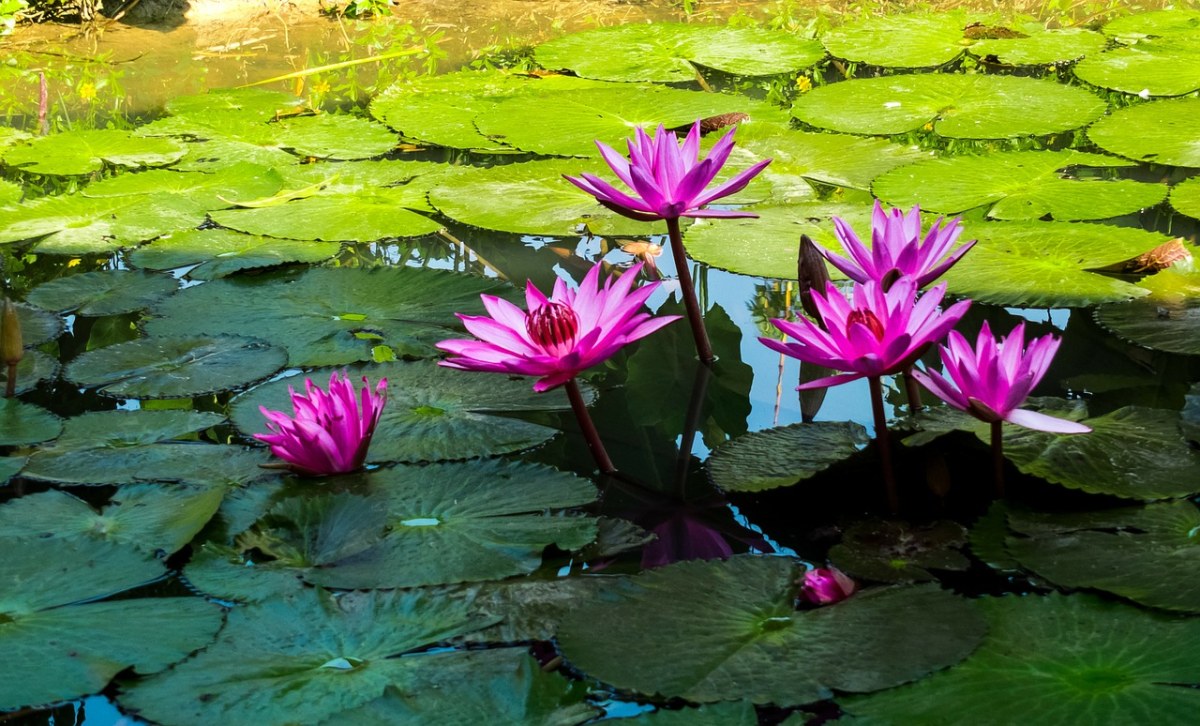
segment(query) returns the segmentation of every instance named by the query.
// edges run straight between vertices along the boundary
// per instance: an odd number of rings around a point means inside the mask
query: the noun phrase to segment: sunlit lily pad
[[[1095,313],[1097,322],[1120,337],[1133,343],[1158,350],[1189,355],[1200,355],[1200,298],[1189,297],[1182,300],[1166,300],[1159,298],[1152,298],[1123,305],[1108,305],[1098,308]],[[1194,287],[1197,282],[1195,274],[1189,277]],[[1169,270],[1158,274],[1167,275],[1173,274]]]
[[[95,199],[75,194],[45,198],[5,210],[6,224],[0,231],[0,243],[41,238],[36,248],[41,253],[72,255],[106,253],[147,240],[168,232],[196,227],[205,221],[204,209],[188,199],[172,195],[159,195],[147,198],[131,197]]]
[[[93,316],[116,315],[138,311],[150,305],[179,288],[177,281],[171,276],[121,270],[105,270],[65,276],[45,282],[29,293],[27,301],[45,309],[58,312],[73,311],[80,315]]]
[[[305,190],[312,193],[304,196],[354,194],[370,189],[399,186],[419,177],[450,172],[454,168],[431,161],[386,159],[382,160],[313,163],[279,169],[287,190]],[[415,198],[407,201],[406,205],[413,209],[427,209],[427,206],[414,206]],[[423,184],[413,186],[423,188]]]
[[[869,441],[865,429],[854,422],[819,422],[797,424],[746,434],[718,447],[709,460],[708,465],[713,482],[724,491],[760,491],[794,484],[814,476],[837,462],[847,459],[861,449]]]
[[[20,201],[23,195],[23,190],[21,186],[13,182],[5,180],[0,180],[0,205],[9,205]]]
[[[1047,28],[1040,22],[1031,22],[1013,26],[1014,34],[1000,33],[1001,37],[987,37],[975,41],[967,50],[973,55],[988,61],[1010,66],[1024,66],[1045,65],[1069,62],[1099,53],[1105,48],[1106,40],[1102,34],[1083,28]]]
[[[960,550],[966,543],[966,530],[955,522],[943,520],[919,526],[902,522],[870,519],[850,525],[843,534],[842,542],[831,548],[828,555],[833,564],[853,577],[883,582],[922,582],[936,579],[927,569],[959,571],[966,570],[970,563]]]
[[[788,73],[812,66],[825,55],[820,43],[783,32],[757,28],[741,28],[663,23],[655,23],[599,28],[569,35],[541,44],[534,49],[534,58],[544,67],[550,69],[568,69],[582,77],[611,81],[687,82],[696,79],[696,69],[692,63],[737,75],[756,76]]]
[[[554,428],[503,415],[516,412],[566,409],[569,404],[562,390],[536,394],[527,380],[459,371],[437,366],[433,361],[399,361],[351,369],[354,380],[367,375],[371,381],[388,378],[387,402],[368,453],[368,462],[410,462],[461,459],[515,452],[537,446],[558,433]],[[302,391],[306,376],[323,386],[328,380],[331,370],[319,370],[300,376],[268,382],[234,399],[232,410],[233,423],[246,435],[267,432],[259,406],[291,413],[292,407],[287,391],[289,386]]]
[[[275,194],[284,183],[279,171],[255,163],[238,163],[207,173],[178,171],[161,169],[125,174],[105,179],[85,187],[82,193],[88,197],[115,197],[170,194],[185,196],[195,204],[206,209],[219,209],[231,206],[237,201],[257,199]]]
[[[212,172],[225,168],[246,163],[277,169],[300,164],[303,159],[278,148],[262,146],[232,139],[216,137],[211,139],[190,142],[185,145],[186,155],[171,168],[179,171]]]
[[[409,691],[421,682],[421,671],[437,665],[446,656],[432,655],[397,656],[437,643],[486,624],[473,619],[459,604],[419,592],[348,594],[339,598],[311,589],[292,596],[232,610],[216,643],[161,676],[132,683],[119,699],[122,705],[143,717],[166,725],[204,723],[252,723],[264,726],[315,722],[374,701],[392,684]]]
[[[229,113],[238,113],[265,121],[270,120],[277,115],[291,113],[302,105],[302,99],[285,92],[268,90],[260,88],[245,88],[241,89],[217,89],[201,94],[178,96],[167,102],[166,111],[172,115],[184,115],[220,112]]]
[[[1075,67],[1074,72],[1080,79],[1100,87],[1143,96],[1182,96],[1200,88],[1200,51],[1195,47],[1200,38],[1200,27],[1190,35],[1174,34],[1166,37],[1142,39],[1132,46],[1115,48],[1086,58]]]
[[[961,660],[976,647],[984,627],[968,602],[932,586],[865,590],[836,605],[805,611],[795,610],[797,567],[789,559],[742,556],[721,562],[685,562],[650,571],[631,579],[615,579],[609,591],[569,613],[557,637],[566,659],[587,675],[621,688],[703,702],[743,698],[757,703],[798,704],[829,697],[831,689],[864,693],[913,680]]]
[[[17,381],[14,393],[20,395],[33,389],[40,381],[54,378],[59,370],[59,362],[51,356],[38,350],[26,349],[23,358],[17,366]],[[0,366],[0,388],[6,388],[8,376],[8,366]]]
[[[53,413],[33,404],[23,402],[15,398],[0,398],[0,446],[16,446],[32,444],[52,439],[58,436],[62,428],[62,420]]]
[[[315,116],[306,116],[280,121],[277,137],[279,144],[302,156],[309,157],[346,160],[371,158],[385,154],[396,146],[398,140],[395,134],[382,125],[363,118],[346,114],[323,114]]]
[[[987,217],[1005,220],[1031,220],[1051,218],[1061,221],[1101,219],[1132,213],[1159,204],[1167,193],[1166,185],[1144,183],[1132,180],[1107,180],[1082,178],[1076,173],[1064,174],[1059,170],[1083,167],[1130,167],[1129,162],[1109,156],[1067,150],[1058,152],[1044,151],[1001,153],[979,156],[961,156],[930,159],[893,170],[874,180],[873,191],[884,202],[906,208],[918,202],[925,211],[955,213],[986,206]]]
[[[90,351],[73,360],[66,368],[64,374],[67,379],[81,386],[95,388],[104,395],[127,398],[167,398],[188,397],[241,387],[267,377],[287,365],[288,359],[285,349],[256,339],[228,336],[163,337],[151,336]]]
[[[884,67],[921,68],[943,65],[959,57],[967,45],[962,34],[967,21],[964,14],[957,12],[942,12],[935,14],[909,14],[874,16],[835,28],[825,33],[821,39],[829,53],[838,58]]]
[[[80,175],[99,170],[107,163],[126,167],[155,166],[170,164],[183,156],[186,150],[181,143],[167,139],[155,139],[135,137],[128,132],[112,130],[73,130],[34,139],[8,150],[3,158],[5,164],[30,173],[50,175]]]
[[[195,265],[187,274],[189,278],[199,280],[212,280],[244,270],[275,266],[291,263],[317,263],[334,256],[342,245],[337,242],[323,242],[279,239],[245,234],[225,229],[206,229],[177,232],[134,250],[126,256],[130,264],[147,269],[168,270]]]
[[[1171,205],[1176,211],[1194,218],[1200,219],[1200,177],[1194,177],[1174,186],[1171,191],[1170,200]]]
[[[870,723],[914,723],[938,712],[962,723],[1020,723],[1036,714],[1037,721],[1057,724],[1138,723],[1150,714],[1156,723],[1188,724],[1200,705],[1200,666],[1193,655],[1200,642],[1200,621],[1170,619],[1136,608],[1083,595],[1050,597],[1022,596],[983,599],[976,604],[989,620],[988,634],[980,648],[961,665],[908,686],[867,696],[839,699],[844,712]],[[1003,674],[1004,687],[997,687],[997,674]]]
[[[1123,43],[1136,43],[1150,37],[1168,37],[1178,35],[1188,35],[1200,28],[1200,11],[1179,7],[1170,9],[1133,13],[1116,18],[1105,24],[1102,29],[1105,34]]]
[[[130,667],[145,675],[159,671],[208,643],[221,623],[221,609],[198,598],[123,599],[101,602],[88,602],[163,576],[163,566],[136,550],[107,542],[53,539],[5,538],[2,543],[7,554],[0,567],[0,666],[21,676],[0,682],[0,706],[6,710],[81,697],[102,690],[116,674]]]
[[[17,142],[27,140],[32,136],[29,133],[10,126],[0,127],[0,156],[2,156],[6,148],[17,143]]]
[[[1194,122],[1200,112],[1200,98],[1183,98],[1140,104],[1117,110],[1099,121],[1089,129],[1088,136],[1095,144],[1108,151],[1140,161],[1186,167],[1200,167],[1200,128]]]
[[[817,127],[858,134],[900,134],[931,124],[933,132],[949,138],[992,139],[1047,135],[1083,127],[1103,114],[1107,104],[1086,90],[1050,81],[1016,76],[920,74],[856,79],[815,88],[796,102],[792,112],[800,120]]]
[[[372,194],[322,195],[266,207],[213,212],[212,217],[218,224],[245,232],[283,238],[334,241],[372,241],[385,238],[419,236],[437,231],[443,225],[411,210],[412,203],[406,189],[379,189]]]
[[[174,335],[184,332],[206,335],[254,335],[287,348],[290,364],[301,366],[337,365],[374,359],[373,348],[388,345],[397,356],[435,356],[434,343],[453,335],[458,322],[453,313],[481,314],[480,293],[505,294],[512,289],[497,281],[433,270],[409,268],[361,269],[332,269],[315,268],[290,277],[248,282],[236,279],[224,279],[189,288],[164,301],[151,312],[157,317],[145,323],[151,335]]]

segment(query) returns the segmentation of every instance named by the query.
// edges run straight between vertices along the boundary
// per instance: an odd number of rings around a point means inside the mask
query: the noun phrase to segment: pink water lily
[[[386,400],[387,379],[380,379],[372,393],[368,378],[362,377],[363,387],[360,394],[345,372],[331,374],[327,392],[314,384],[311,379],[305,379],[305,394],[297,394],[293,388],[288,389],[294,409],[294,415],[259,407],[267,421],[268,434],[256,434],[255,438],[269,445],[273,454],[287,462],[290,468],[303,475],[318,476],[355,471],[362,466]]]
[[[581,173],[579,177],[565,176],[568,181],[592,195],[604,206],[624,216],[644,221],[690,217],[756,217],[752,212],[702,209],[704,205],[738,192],[769,163],[769,159],[759,162],[712,189],[706,189],[727,161],[734,144],[735,126],[720,139],[702,161],[699,157],[701,125],[697,120],[681,145],[674,132],[669,132],[660,124],[652,137],[639,127],[628,141],[629,157],[625,157],[604,143],[596,141],[602,157],[628,191],[624,191],[593,174]]]
[[[801,585],[801,598],[814,605],[826,605],[842,601],[852,595],[857,589],[857,585],[853,580],[838,569],[831,568],[815,568],[806,572]]]
[[[950,405],[988,423],[1005,421],[1032,429],[1061,434],[1085,433],[1092,430],[1085,425],[1033,411],[1018,408],[1044,376],[1061,342],[1051,334],[1034,339],[1024,346],[1024,323],[1018,324],[1008,336],[997,342],[988,324],[984,322],[973,349],[961,333],[950,331],[947,343],[939,348],[946,376],[934,370],[917,371],[913,374],[921,384]]]
[[[871,245],[869,249],[863,244],[848,223],[834,216],[835,235],[848,254],[849,260],[818,245],[821,254],[835,267],[851,279],[863,283],[870,281],[882,282],[886,289],[903,274],[916,278],[918,287],[924,287],[942,275],[976,244],[974,239],[950,251],[963,231],[957,218],[943,225],[941,217],[935,221],[921,242],[920,206],[914,206],[906,214],[898,208],[887,210],[876,199],[872,216]]]

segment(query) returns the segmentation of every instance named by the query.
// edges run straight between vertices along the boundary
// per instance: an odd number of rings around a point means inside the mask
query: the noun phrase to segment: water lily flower
[[[311,379],[305,379],[305,394],[299,394],[289,387],[295,415],[259,407],[266,419],[270,434],[256,434],[255,438],[269,445],[273,454],[287,462],[290,468],[303,475],[318,476],[355,471],[362,466],[386,400],[387,378],[381,379],[372,391],[368,380],[364,375],[361,395],[345,373],[336,372],[331,375],[327,391],[314,384]]]
[[[942,275],[977,243],[974,239],[949,252],[963,231],[958,217],[943,226],[941,217],[935,221],[921,242],[920,206],[914,206],[907,214],[896,208],[887,211],[876,199],[872,217],[871,245],[869,249],[861,242],[848,223],[834,216],[835,235],[849,255],[848,259],[817,245],[820,252],[831,264],[853,280],[863,283],[873,280],[882,284],[886,290],[899,276],[908,275],[916,278],[918,287],[923,287]]]
[[[849,576],[837,569],[831,568],[814,568],[805,573],[801,586],[800,594],[803,599],[815,605],[826,605],[842,601],[852,595],[857,589],[857,585]]]

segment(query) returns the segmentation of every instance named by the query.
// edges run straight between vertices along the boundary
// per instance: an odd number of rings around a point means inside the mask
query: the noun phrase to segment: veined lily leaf
[[[128,262],[135,266],[157,270],[170,270],[191,265],[196,265],[186,275],[196,280],[213,280],[244,270],[294,263],[317,263],[333,257],[341,247],[341,243],[278,239],[246,234],[224,229],[206,229],[177,232],[136,249],[127,255]]]
[[[1170,201],[1171,205],[1176,211],[1194,218],[1200,219],[1200,177],[1194,177],[1174,186],[1171,191]]]
[[[59,312],[74,311],[81,315],[92,316],[117,315],[141,310],[178,289],[178,282],[172,276],[120,270],[105,270],[65,276],[48,281],[40,285],[29,294],[27,301],[46,309]]]
[[[5,210],[6,226],[0,230],[0,243],[40,238],[36,248],[41,253],[70,255],[106,253],[150,239],[169,232],[196,227],[205,220],[204,209],[190,200],[173,195],[156,195],[148,198],[130,197],[94,199],[76,195],[48,197]]]
[[[1120,337],[1136,344],[1158,350],[1189,355],[1200,354],[1200,282],[1200,276],[1193,269],[1189,271],[1179,270],[1165,270],[1143,281],[1142,288],[1152,292],[1152,297],[1122,305],[1105,305],[1094,311],[1097,322]]]
[[[314,116],[304,116],[283,120],[278,123],[279,129],[276,137],[280,145],[302,156],[341,160],[362,159],[384,155],[395,147],[398,141],[397,137],[384,126],[363,118],[346,114],[321,114]]]
[[[943,65],[959,57],[968,45],[963,36],[964,28],[968,22],[966,15],[960,12],[942,12],[934,14],[907,14],[872,17],[835,28],[825,33],[821,39],[829,53],[835,57],[876,66],[908,68],[926,68]]]
[[[1087,57],[1074,68],[1075,75],[1087,82],[1100,87],[1143,96],[1181,96],[1200,89],[1200,51],[1195,47],[1200,40],[1200,27],[1189,35],[1175,34],[1161,38],[1147,38],[1127,47],[1120,47]]]
[[[7,150],[3,158],[4,164],[30,173],[50,175],[80,175],[99,170],[107,163],[128,167],[167,165],[178,160],[185,154],[184,145],[172,140],[135,137],[128,132],[112,130],[78,130],[64,132],[31,140]]]
[[[21,446],[49,440],[58,436],[62,428],[62,422],[59,417],[41,407],[12,398],[0,398],[0,446]]]
[[[851,422],[821,422],[796,424],[747,434],[717,447],[707,465],[715,485],[726,491],[758,491],[796,484],[853,455],[868,442],[864,427]]]
[[[1099,53],[1105,48],[1106,40],[1102,34],[1083,28],[1046,28],[1043,23],[1035,21],[1014,26],[1012,30],[1001,28],[999,33],[989,33],[986,27],[980,29],[983,37],[974,41],[967,51],[972,55],[987,61],[1009,66],[1026,66],[1049,65],[1073,61]],[[966,28],[967,35],[973,35],[972,28]]]
[[[411,210],[424,207],[424,190],[418,191],[415,197],[404,187],[377,190],[370,194],[318,195],[274,206],[214,212],[212,217],[218,224],[245,232],[283,238],[332,241],[372,241],[385,238],[422,236],[437,231],[442,225]]]
[[[179,171],[160,169],[111,177],[85,187],[82,192],[84,196],[98,198],[169,194],[185,197],[204,209],[214,210],[232,206],[239,200],[254,199],[276,193],[282,187],[283,179],[279,171],[258,164],[243,162],[205,173]]]
[[[1129,158],[1150,163],[1189,167],[1200,167],[1200,128],[1193,122],[1200,111],[1200,98],[1183,98],[1140,104],[1115,111],[1092,126],[1088,132],[1089,138],[1103,149]]]

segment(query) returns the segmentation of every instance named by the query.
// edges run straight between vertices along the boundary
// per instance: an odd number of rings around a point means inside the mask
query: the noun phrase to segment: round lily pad
[[[828,556],[834,565],[853,577],[883,582],[922,582],[936,579],[927,569],[959,571],[968,569],[970,562],[960,550],[966,543],[967,530],[953,521],[939,521],[917,526],[903,522],[870,519],[856,523],[846,528],[841,542],[830,549]]]
[[[943,65],[959,57],[968,43],[964,40],[963,33],[967,21],[965,15],[955,12],[944,12],[935,14],[905,14],[870,17],[835,28],[825,33],[821,40],[831,55],[850,61],[885,67],[923,68]]]
[[[125,131],[107,130],[73,130],[34,139],[7,150],[3,158],[4,164],[31,173],[49,175],[80,175],[99,170],[107,163],[126,167],[159,166],[175,162],[185,154],[185,147],[175,140],[137,137]]]
[[[14,394],[20,395],[33,389],[40,381],[54,378],[58,374],[59,364],[56,359],[38,350],[26,349],[23,358],[17,366],[17,381]],[[0,366],[0,388],[6,388],[8,376],[8,366]]]
[[[1030,66],[1066,63],[1099,53],[1105,48],[1107,41],[1102,34],[1083,28],[1047,28],[1040,22],[1030,22],[1013,26],[1011,30],[1002,27],[1001,32],[991,33],[985,28],[983,32],[984,37],[974,41],[967,51],[972,55],[990,62],[1010,66]],[[972,34],[972,28],[967,28],[968,34]]]
[[[65,276],[43,283],[29,293],[27,301],[45,309],[58,312],[73,311],[80,315],[91,316],[117,315],[134,312],[144,308],[178,289],[178,282],[169,275],[151,274],[118,269],[97,271]]]
[[[1148,299],[1123,305],[1108,305],[1098,308],[1094,314],[1097,322],[1120,337],[1136,344],[1158,350],[1189,355],[1200,355],[1200,298],[1190,297],[1183,300]]]
[[[84,196],[97,198],[169,194],[185,196],[200,207],[213,210],[228,207],[241,200],[250,200],[272,195],[281,189],[283,179],[279,171],[259,164],[243,162],[205,173],[160,169],[124,174],[99,181],[84,188]]]
[[[385,238],[422,236],[437,231],[442,225],[407,208],[413,206],[405,189],[381,189],[371,194],[321,195],[276,205],[256,208],[218,211],[212,214],[213,220],[223,226],[249,233],[292,239],[366,242]]]
[[[1106,150],[1138,161],[1186,167],[1200,167],[1200,130],[1194,122],[1200,110],[1200,98],[1183,98],[1144,103],[1117,110],[1089,128],[1088,136],[1095,144]]]
[[[1060,170],[1084,167],[1098,168],[1130,166],[1126,161],[1103,155],[1066,150],[1057,152],[1033,151],[936,158],[897,168],[877,178],[873,185],[873,192],[886,203],[906,208],[919,203],[925,211],[956,213],[985,206],[988,218],[1007,220],[1033,220],[1049,218],[1062,221],[1101,219],[1129,214],[1162,203],[1167,191],[1166,186],[1129,180],[1082,179],[1078,174],[1064,174]]]
[[[1143,96],[1181,96],[1200,89],[1200,52],[1195,47],[1200,38],[1200,27],[1190,35],[1172,35],[1162,38],[1144,38],[1132,46],[1116,48],[1087,57],[1074,68],[1075,76],[1096,86]]]
[[[5,484],[14,476],[21,471],[27,461],[27,457],[21,456],[7,456],[5,457],[0,457],[0,484]]]
[[[1184,8],[1172,8],[1162,10],[1134,13],[1115,18],[1102,27],[1102,31],[1108,36],[1124,43],[1136,43],[1151,37],[1168,37],[1181,34],[1190,34],[1200,28],[1200,11]]]
[[[719,446],[709,459],[708,468],[714,484],[726,491],[761,491],[794,484],[816,475],[828,467],[857,453],[868,441],[866,430],[858,424],[851,422],[814,422],[769,429],[744,435]]]
[[[42,198],[15,208],[8,214],[5,227],[0,230],[0,243],[41,238],[36,248],[41,253],[74,255],[106,253],[150,239],[169,232],[196,227],[205,221],[204,209],[190,200],[176,195],[165,194],[143,197],[89,198],[78,195],[63,195]]]
[[[136,410],[93,411],[70,418],[65,423],[62,435],[55,444],[55,448],[77,450],[106,447],[120,448],[184,438],[188,435],[218,425],[226,419],[220,414],[187,410],[156,410],[140,409]]]
[[[301,156],[342,160],[371,158],[385,154],[394,148],[398,141],[397,136],[384,126],[363,118],[345,114],[321,114],[287,119],[280,122],[276,138],[281,146],[288,148]]]
[[[1200,177],[1194,177],[1176,185],[1171,189],[1170,202],[1172,207],[1178,212],[1194,218],[1200,219]]]
[[[177,171],[214,172],[232,166],[248,163],[277,170],[301,163],[301,158],[282,150],[227,138],[216,137],[209,139],[191,141],[185,144],[186,154],[172,169]]]
[[[0,446],[18,446],[32,444],[52,439],[58,436],[62,428],[62,421],[58,416],[36,405],[23,402],[15,398],[0,398]]]
[[[756,76],[789,73],[811,66],[823,58],[824,51],[819,43],[786,32],[757,28],[741,28],[663,23],[598,28],[569,35],[541,44],[534,49],[535,59],[545,68],[570,70],[582,77],[611,81],[687,82],[696,79],[696,70],[693,63],[737,75]]]
[[[865,590],[836,605],[804,611],[795,610],[799,569],[789,559],[743,556],[724,561],[678,563],[627,579],[616,579],[605,593],[568,613],[557,638],[565,657],[584,674],[623,689],[699,702],[739,699],[779,705],[804,703],[828,697],[830,689],[865,693],[913,680],[958,661],[972,651],[982,636],[983,624],[968,602],[932,586]]]
[[[22,187],[14,182],[4,180],[0,180],[0,205],[7,205],[16,203],[20,201],[23,195],[23,191]]]
[[[212,280],[242,271],[293,263],[317,263],[333,257],[341,248],[341,243],[279,239],[245,234],[225,229],[204,229],[173,233],[132,251],[125,256],[129,263],[139,267],[156,270],[170,270],[193,265],[186,277],[197,280]]]
[[[21,328],[23,345],[27,348],[51,341],[59,336],[63,330],[63,322],[60,316],[52,314],[42,309],[21,303],[14,303]],[[31,352],[27,350],[27,355]]]
[[[858,134],[901,134],[931,123],[933,132],[948,138],[995,139],[1056,134],[1085,126],[1103,114],[1107,104],[1086,90],[1049,81],[1016,76],[920,74],[856,79],[815,88],[796,102],[791,113],[801,120],[816,127]]]
[[[434,356],[433,344],[453,335],[458,322],[453,313],[481,314],[480,293],[506,295],[512,289],[501,282],[443,271],[405,267],[390,267],[377,269],[315,268],[285,278],[249,281],[228,278],[189,288],[165,300],[151,312],[157,317],[146,322],[146,331],[152,335],[176,335],[182,332],[205,335],[253,335],[287,348],[290,364],[300,366],[337,365],[374,359],[374,348],[387,345],[396,356]]]
[[[45,447],[34,453],[22,472],[22,476],[43,481],[69,485],[116,485],[145,482],[184,483],[241,486],[271,476],[271,471],[261,468],[271,460],[265,451],[244,449],[237,446],[191,443],[159,443],[154,444],[127,446],[104,444],[91,448],[71,448]]]
[[[875,723],[913,723],[936,713],[961,723],[1014,723],[1027,721],[1031,713],[1040,721],[1058,724],[1135,723],[1152,713],[1156,723],[1189,724],[1200,704],[1200,669],[1193,655],[1200,640],[1200,621],[1171,619],[1125,605],[1081,595],[1052,597],[1012,596],[980,600],[978,606],[988,620],[988,635],[979,649],[961,665],[911,685],[861,697],[838,699],[848,715]],[[997,687],[997,674],[1003,674],[1004,688]]]
[[[243,88],[241,89],[217,89],[201,94],[178,96],[167,102],[166,111],[172,115],[189,115],[220,112],[225,113],[237,113],[265,121],[270,120],[279,114],[290,113],[302,104],[302,99],[288,93],[257,88]]]
[[[229,336],[159,337],[152,336],[110,346],[85,353],[66,366],[65,377],[78,385],[95,388],[104,395],[128,398],[169,398],[188,397],[241,387],[267,377],[284,367],[289,359],[284,349],[256,339]]]

